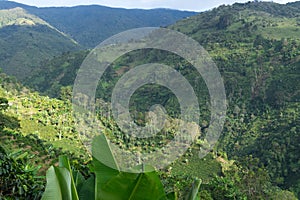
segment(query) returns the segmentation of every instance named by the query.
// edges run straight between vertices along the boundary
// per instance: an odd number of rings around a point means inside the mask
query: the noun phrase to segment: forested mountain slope
[[[127,9],[111,8],[102,6],[98,6],[80,6],[68,8],[43,8],[30,11],[72,37],[81,45],[88,48],[93,48],[101,42],[113,35],[129,29],[141,27],[153,27],[166,26],[174,23],[179,20],[197,14],[194,12],[163,9],[142,10],[140,9]]]
[[[39,63],[45,59],[53,58],[53,56],[61,54],[62,52],[78,50],[79,46],[75,41],[58,30],[43,20],[29,13],[20,7],[16,8],[4,10],[0,10],[0,42],[1,46],[0,55],[0,67],[7,73],[22,79],[31,73],[31,70]]]
[[[70,111],[70,103],[44,97],[35,92],[32,92],[17,82],[15,78],[8,77],[6,74],[0,73],[0,159],[0,199],[40,199],[44,191],[45,179],[44,177],[47,169],[52,165],[57,163],[57,156],[64,154],[73,158],[72,160],[76,162],[74,166],[87,160],[88,156],[85,152],[77,135],[73,128],[72,119]]]
[[[299,101],[299,83],[298,81],[300,56],[299,43],[298,18],[299,10],[293,7],[271,3],[253,3],[235,4],[232,6],[221,7],[178,22],[170,28],[184,33],[196,39],[210,54],[219,68],[225,80],[228,99],[239,98],[242,103],[254,100],[274,107],[279,106],[286,101],[293,102]],[[84,57],[89,52],[68,53],[47,61],[38,66],[26,83],[39,91],[58,97],[59,86],[66,86],[71,85]],[[118,62],[119,67],[114,67],[119,72],[111,72],[113,77],[122,75],[119,69],[133,66],[135,61],[128,63],[121,59]],[[149,55],[149,60],[155,59],[155,53]],[[165,57],[164,62],[171,61],[172,57]],[[142,57],[143,52],[134,57]],[[163,52],[157,52],[158,55]],[[46,78],[51,76],[50,80]]]
[[[81,49],[90,48],[94,47],[107,38],[122,31],[133,28],[151,26],[165,26],[174,23],[178,20],[195,14],[194,12],[190,12],[162,9],[147,10],[133,9],[130,10],[105,7],[101,6],[90,6],[39,8],[9,1],[0,1],[0,42],[1,46],[0,55],[0,66],[6,74],[15,76],[19,79],[25,79],[40,62],[54,57],[66,52],[72,52]]]
[[[272,184],[295,191],[299,196],[299,159],[299,139],[300,63],[300,51],[299,10],[296,6],[282,5],[270,2],[251,2],[244,4],[235,4],[231,6],[223,6],[180,21],[170,27],[170,28],[184,33],[194,38],[208,51],[217,65],[224,79],[228,103],[228,112],[226,125],[216,151],[225,152],[229,158],[237,160],[248,166],[244,159],[250,155],[259,161],[257,165],[267,168]],[[185,75],[194,87],[198,95],[202,97],[200,104],[204,108],[207,101],[207,94],[206,87],[203,81],[194,81],[196,76],[194,71],[190,68],[180,59],[161,51],[152,50],[132,53],[118,60],[99,85],[97,96],[109,101],[112,88],[121,75],[133,67],[142,63],[159,62],[171,65]],[[71,82],[75,79],[75,71],[80,67],[81,61],[75,59],[75,54],[69,54],[45,63],[39,67],[37,72],[32,75],[27,84],[49,95],[59,96],[61,86],[72,86]],[[159,87],[155,90],[144,87],[140,89],[134,97],[132,109],[137,112],[147,110],[148,103],[161,103],[172,110],[177,108],[177,102],[171,94]],[[202,126],[205,126],[209,111],[203,110]],[[54,81],[49,81],[46,77],[52,77],[52,69],[58,78]],[[72,71],[74,76],[66,76],[68,70]],[[146,52],[148,56],[147,60],[143,60]],[[47,65],[52,67],[47,69]]]
[[[285,188],[293,187],[299,193],[299,155],[295,152],[300,150],[299,141],[300,141],[299,132],[300,86],[299,82],[300,78],[300,15],[298,3],[283,5],[270,2],[251,2],[244,4],[235,4],[231,6],[223,6],[179,22],[171,26],[172,29],[180,31],[194,38],[209,51],[220,70],[224,78],[229,107],[228,121],[218,148],[226,152],[230,158],[239,160],[246,155],[251,155],[259,159],[261,164],[267,168],[273,183]]]
[[[87,6],[65,7],[59,7],[39,8],[8,1],[0,1],[0,8],[5,9],[18,7],[22,7],[30,13],[39,17],[46,21],[50,24],[71,37],[81,45],[86,48],[92,48],[99,44],[100,42],[109,37],[120,32],[133,28],[142,27],[153,27],[166,26],[174,23],[179,20],[197,14],[194,12],[173,10],[167,9],[154,9],[150,10],[113,8],[95,5]]]

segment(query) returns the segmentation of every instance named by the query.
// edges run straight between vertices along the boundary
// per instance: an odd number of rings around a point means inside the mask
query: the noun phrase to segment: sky
[[[241,3],[250,1],[248,0],[13,0],[13,1],[29,5],[40,7],[66,6],[87,5],[95,4],[98,5],[102,5],[111,7],[132,8],[140,8],[144,9],[159,8],[168,8],[180,10],[200,11],[204,11],[218,6],[224,4],[232,4],[236,2],[240,2]],[[273,2],[282,3],[292,2],[296,0],[275,0]]]

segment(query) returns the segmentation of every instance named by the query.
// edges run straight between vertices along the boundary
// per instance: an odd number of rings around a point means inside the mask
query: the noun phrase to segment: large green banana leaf
[[[138,199],[149,200],[165,198],[165,194],[163,186],[156,172],[155,171],[147,173],[131,173],[121,172],[118,170],[118,165],[115,160],[106,138],[103,134],[94,139],[93,144],[93,160],[94,168],[96,176],[96,200],[133,200]],[[115,170],[105,165],[96,158],[106,159],[105,161],[115,168]]]
[[[47,186],[43,195],[42,200],[78,200],[77,191],[73,192],[71,188],[72,182],[70,172],[65,168],[58,167],[54,167],[52,166],[47,172]]]
[[[95,175],[86,180],[83,177],[79,172],[72,172],[69,161],[64,155],[59,158],[59,167],[51,167],[47,172],[47,187],[41,200],[78,200],[80,196],[80,200],[134,200],[153,200],[157,199],[162,200],[173,200],[177,199],[177,194],[166,196],[163,186],[158,175],[155,171],[144,173],[132,173],[120,172],[112,153],[105,135],[102,135],[95,138],[93,142],[93,171]],[[187,195],[185,199],[188,200],[195,200],[200,186],[201,181],[197,179],[194,183],[192,188]],[[98,158],[105,159],[105,163],[109,163],[113,168],[107,166],[98,160],[100,159]]]
[[[68,158],[65,156],[60,156],[59,159],[59,167],[55,167],[53,166],[48,170],[46,175],[47,179],[47,185],[45,191],[43,195],[42,200],[79,200],[78,196],[72,173],[72,172]]]
[[[146,200],[161,199],[165,199],[165,194],[161,183],[158,176],[154,171],[150,173],[131,174],[129,173],[121,173],[108,181],[108,182],[101,186],[100,191],[100,195],[98,199],[124,200],[139,200],[141,199]]]

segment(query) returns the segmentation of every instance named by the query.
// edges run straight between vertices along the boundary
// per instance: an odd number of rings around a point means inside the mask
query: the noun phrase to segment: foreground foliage
[[[37,176],[38,168],[32,166],[29,162],[29,157],[27,153],[17,152],[9,154],[0,146],[0,194],[1,198],[4,197],[4,199],[29,199],[36,200],[40,199],[43,193],[44,187],[44,178]]]
[[[67,157],[61,156],[59,160],[59,167],[51,167],[47,173],[47,186],[42,199],[45,200],[86,199],[109,200],[146,199],[150,200],[155,199],[171,199],[169,200],[177,199],[176,193],[173,193],[166,195],[162,184],[157,173],[155,171],[151,172],[131,173],[123,172],[109,167],[100,162],[96,157],[105,156],[105,160],[110,159],[111,163],[117,168],[117,163],[114,162],[112,153],[110,151],[108,146],[101,146],[101,152],[95,148],[93,151],[93,155],[92,168],[95,175],[85,180],[83,176],[78,171],[74,172],[71,168]],[[199,187],[201,182],[197,179],[193,185],[191,190],[186,194],[185,199],[188,200],[192,200],[196,199]],[[94,140],[94,147],[98,143],[107,144],[105,136],[103,135]],[[140,166],[138,167],[144,169],[145,167],[149,168],[151,166]],[[109,154],[102,154],[103,151]]]

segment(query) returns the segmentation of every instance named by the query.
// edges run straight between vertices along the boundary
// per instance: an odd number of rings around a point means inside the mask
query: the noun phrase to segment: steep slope
[[[268,2],[262,2],[256,3],[253,2],[244,4],[235,4],[232,6],[220,7],[212,10],[179,22],[169,28],[180,31],[194,38],[209,51],[225,77],[229,77],[226,81],[230,79],[243,80],[234,84],[236,89],[227,87],[227,92],[229,96],[234,91],[247,91],[242,93],[245,100],[259,98],[266,101],[269,105],[279,105],[281,96],[291,97],[289,100],[294,102],[299,101],[299,84],[295,80],[298,78],[300,53],[299,44],[300,32],[298,20],[300,16],[299,9],[285,5]],[[282,88],[276,93],[272,92],[277,82],[284,79],[288,81],[281,81],[281,87],[277,84],[277,88]]]
[[[299,83],[295,80],[298,79],[300,54],[299,45],[300,31],[297,31],[299,26],[297,21],[300,16],[298,9],[285,5],[261,2],[257,3],[235,4],[232,6],[223,6],[187,19],[182,20],[171,26],[170,28],[184,33],[194,38],[209,51],[211,55],[223,74],[227,87],[227,93],[228,97],[241,98],[247,102],[260,99],[269,105],[276,106],[280,106],[285,100],[294,101],[299,101]],[[66,73],[67,70],[76,71],[84,58],[80,53],[62,55],[37,67],[37,71],[28,79],[27,84],[42,92],[48,91],[48,94],[56,94],[51,90],[54,81],[62,86],[72,85],[72,83],[75,78],[76,73]],[[157,57],[163,58],[165,62],[177,62],[178,60],[171,61],[167,56],[164,57],[161,52],[156,52]],[[129,63],[121,60],[118,65],[126,68],[126,66],[133,67],[135,63]],[[142,56],[144,52],[130,56],[136,59]],[[154,60],[155,54],[149,54],[149,60]],[[55,80],[48,80],[47,77],[60,77]],[[118,72],[117,76],[123,75]],[[280,81],[281,85],[275,84]],[[52,67],[47,69],[47,65]]]
[[[115,34],[132,28],[154,26],[154,27],[165,26],[172,24],[179,20],[197,14],[193,12],[163,9],[144,10],[140,9],[131,9],[111,8],[97,5],[69,7],[59,7],[39,8],[8,1],[0,1],[0,9],[9,9],[17,7],[21,7],[25,9],[29,12],[41,18],[68,35],[74,39],[83,46],[89,48],[93,48],[105,39]]]
[[[179,20],[196,14],[195,12],[179,11],[175,10],[161,9],[146,10],[136,9],[124,9],[104,7],[94,5],[96,6],[80,6],[68,8],[52,8],[30,9],[30,11],[69,35],[77,41],[83,46],[93,48],[105,39],[113,35],[126,30],[139,27],[151,27],[166,26],[174,23]]]
[[[300,78],[300,34],[299,23],[300,11],[296,6],[299,2],[293,4],[281,5],[270,2],[251,2],[244,4],[235,4],[231,6],[223,6],[179,22],[171,26],[172,29],[180,31],[194,38],[207,49],[215,61],[224,78],[229,104],[228,117],[224,132],[219,144],[218,149],[227,153],[230,158],[239,160],[250,155],[259,159],[261,165],[266,167],[273,183],[284,188],[290,188],[300,195],[299,163],[300,157],[296,152],[300,150],[299,144],[300,140],[299,133],[300,86],[299,82]]]
[[[100,6],[82,6],[67,8],[39,8],[9,1],[0,1],[0,43],[3,48],[0,51],[0,66],[7,74],[15,76],[20,79],[25,79],[41,61],[52,58],[64,52],[73,51],[80,49],[93,47],[108,37],[125,30],[132,28],[148,26],[163,26],[171,24],[178,20],[196,14],[193,12],[186,12],[162,9],[150,10],[135,10],[117,9]]]
[[[72,51],[78,49],[79,45],[73,40],[43,20],[29,13],[25,10],[21,8],[12,8],[14,9],[0,10],[0,42],[1,46],[0,55],[0,66],[4,72],[22,79],[26,77],[36,65],[38,65],[43,60],[48,59],[67,51]]]
[[[24,137],[34,135],[45,143],[52,144],[55,148],[70,152],[79,155],[84,151],[83,149],[77,133],[74,127],[74,121],[71,109],[71,105],[69,101],[62,101],[39,95],[38,93],[32,92],[27,88],[20,84],[14,79],[0,72],[0,98],[4,98],[8,100],[8,107],[3,114],[8,115],[11,120],[3,120],[6,121],[11,121],[11,123],[4,123],[5,127],[3,133],[17,133]],[[1,129],[3,121],[1,117],[0,123]],[[9,140],[5,142],[9,144]]]
[[[36,69],[32,73],[27,79],[23,81],[24,84],[31,88],[36,90],[45,95],[58,98],[61,95],[62,87],[72,86],[76,77],[77,70],[79,69],[82,62],[87,55],[89,51],[80,51],[78,52],[69,52],[59,56],[53,59],[43,61],[41,64],[36,66]]]
[[[84,163],[87,158],[85,157],[86,153],[72,128],[71,115],[67,116],[69,112],[70,106],[69,102],[64,102],[40,96],[36,93],[32,93],[28,89],[17,83],[15,79],[0,72],[0,167],[1,171],[0,176],[0,181],[1,185],[0,192],[1,199],[40,199],[44,190],[46,170],[52,165],[56,164],[58,156],[63,154],[68,156],[77,163]],[[65,126],[60,126],[60,115],[64,115],[63,122]],[[74,167],[79,165],[74,163]]]
[[[187,19],[178,22],[169,28],[180,31],[196,39],[211,55],[218,67],[224,79],[228,103],[228,114],[223,134],[216,150],[220,152],[225,152],[230,158],[242,162],[244,166],[251,168],[250,164],[244,161],[244,158],[249,156],[259,160],[257,165],[265,167],[274,185],[289,189],[300,195],[299,161],[300,139],[299,135],[300,83],[300,53],[299,8],[268,2],[262,2],[256,3],[252,2],[244,4],[235,4],[231,6],[223,6]],[[129,69],[143,63],[159,62],[172,65],[188,78],[198,94],[205,99],[199,105],[204,105],[208,93],[203,92],[206,87],[204,82],[195,81],[197,77],[195,72],[185,63],[173,56],[161,51],[141,51],[129,54],[117,61],[99,85],[98,95],[106,100],[119,77]],[[39,71],[28,80],[33,83],[38,83],[36,89],[43,88],[44,92],[53,95],[53,91],[59,91],[56,87],[70,85],[75,76],[67,77],[65,72],[69,69],[77,70],[81,61],[74,59],[75,55],[62,56],[58,59],[48,62],[59,78],[54,84],[48,85],[52,82],[46,79],[52,75],[42,75],[43,79],[38,79],[47,65],[39,67]],[[169,91],[165,91],[160,88],[152,89],[143,88],[139,91],[140,97],[133,96],[136,104],[135,111],[143,111],[147,103],[161,103],[174,110],[177,108]],[[203,110],[201,129],[206,130],[205,116],[209,115],[209,111]],[[145,61],[144,55],[149,55]]]
[[[2,28],[6,26],[19,25],[19,26],[24,25],[32,26],[37,24],[44,25],[48,25],[46,22],[33,15],[28,14],[25,10],[19,7],[16,7],[16,8],[4,10],[0,10],[0,28]]]

